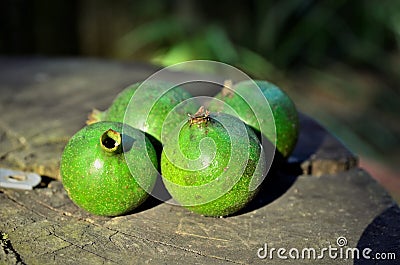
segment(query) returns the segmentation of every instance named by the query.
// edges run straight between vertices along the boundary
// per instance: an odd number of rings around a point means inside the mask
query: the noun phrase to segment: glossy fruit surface
[[[199,106],[193,101],[186,101],[192,97],[189,92],[178,86],[174,86],[168,82],[160,81],[146,81],[139,83],[133,84],[118,94],[108,109],[104,112],[94,111],[89,117],[88,124],[99,121],[111,121],[122,122],[141,130],[149,134],[159,141],[161,141],[161,133],[168,135],[181,121],[181,117],[187,117],[187,113],[196,111]],[[169,114],[168,123],[163,124]]]
[[[161,169],[165,186],[175,200],[186,208],[196,213],[207,216],[224,216],[232,214],[243,208],[254,196],[258,190],[253,184],[260,182],[265,168],[265,163],[262,148],[258,139],[253,131],[240,120],[230,115],[221,113],[217,114],[205,112],[201,113],[197,112],[181,128],[175,142],[171,140],[165,144],[161,160]]]
[[[287,94],[278,87],[269,82],[260,80],[242,81],[233,86],[232,90],[225,88],[214,97],[227,105],[215,101],[211,102],[209,109],[212,111],[219,111],[228,113],[237,116],[257,131],[261,131],[268,140],[275,144],[277,151],[284,157],[288,157],[294,149],[297,142],[299,131],[299,122],[297,110],[294,104]],[[254,113],[261,110],[264,106],[260,106],[263,104],[269,104],[273,118],[271,112],[259,113],[259,120]],[[261,100],[256,92],[253,91],[259,88],[265,100]],[[239,95],[247,95],[245,98]],[[236,114],[232,111],[236,111]],[[232,109],[227,106],[229,105]]]
[[[116,216],[130,212],[138,206],[146,199],[154,184],[157,176],[157,160],[155,150],[143,132],[121,123],[111,122],[99,122],[84,127],[73,136],[67,144],[62,154],[60,171],[63,184],[69,196],[75,204],[93,214],[108,216]]]

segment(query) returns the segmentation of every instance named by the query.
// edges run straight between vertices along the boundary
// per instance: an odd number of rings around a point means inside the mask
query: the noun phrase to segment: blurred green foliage
[[[193,59],[209,59],[225,62],[241,68],[255,77],[264,78],[278,69],[283,70],[306,66],[320,66],[334,60],[376,68],[380,71],[394,73],[387,62],[392,52],[398,52],[400,45],[400,1],[396,0],[370,1],[366,0],[259,0],[240,1],[148,0],[144,1],[126,0],[115,1],[99,0],[61,0],[57,1],[45,0],[5,0],[0,3],[0,54],[68,54],[142,60],[165,65]]]
[[[119,39],[116,48],[119,57],[140,57],[146,55],[144,59],[164,65],[168,65],[182,61],[196,59],[208,59],[222,61],[239,67],[256,77],[264,77],[276,68],[283,69],[307,65],[318,66],[333,60],[338,60],[391,72],[391,69],[385,69],[385,62],[390,52],[400,50],[400,1],[395,0],[379,1],[346,0],[324,1],[300,0],[263,1],[259,0],[230,2],[163,1],[149,0],[141,3],[139,7],[133,4],[132,17],[137,16],[136,10],[148,10],[138,15],[143,17],[139,24]]]

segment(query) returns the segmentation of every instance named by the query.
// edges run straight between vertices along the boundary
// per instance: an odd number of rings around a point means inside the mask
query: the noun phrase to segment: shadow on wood
[[[359,249],[359,259],[355,259],[354,264],[357,265],[382,264],[394,265],[399,264],[400,254],[400,209],[398,205],[393,205],[385,210],[372,221],[366,228],[362,234],[357,246],[358,251]],[[371,249],[371,252],[365,253],[366,257],[363,256],[363,250],[367,248]]]

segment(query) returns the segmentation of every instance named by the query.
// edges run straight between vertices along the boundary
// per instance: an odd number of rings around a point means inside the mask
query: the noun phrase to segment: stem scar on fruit
[[[111,153],[115,152],[116,153],[120,151],[122,151],[121,148],[122,138],[120,133],[110,128],[100,136],[100,142],[101,148],[107,152]]]
[[[210,112],[203,107],[205,106],[201,106],[198,110],[194,115],[188,114],[189,118],[189,127],[190,127],[195,124],[197,124],[198,127],[202,127],[203,124],[207,124],[210,120],[210,115],[209,117]]]

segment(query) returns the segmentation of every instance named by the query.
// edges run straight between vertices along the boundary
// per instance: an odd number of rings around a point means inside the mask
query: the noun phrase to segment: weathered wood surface
[[[31,171],[54,178],[58,178],[58,166],[60,155],[68,139],[78,130],[84,126],[87,115],[93,108],[106,109],[117,93],[130,84],[142,80],[155,71],[156,69],[145,65],[109,63],[93,60],[88,60],[83,63],[76,60],[42,60],[38,59],[26,60],[0,59],[0,66],[0,166]]]
[[[258,258],[257,251],[267,243],[269,248],[315,248],[319,250],[327,246],[337,247],[336,241],[341,235],[347,239],[349,247],[369,247],[377,251],[395,252],[400,259],[400,210],[383,189],[368,174],[357,168],[357,160],[344,146],[311,119],[302,116],[301,136],[295,152],[289,161],[268,177],[258,197],[245,209],[234,216],[222,219],[197,216],[179,207],[151,199],[133,213],[121,217],[109,218],[92,216],[79,209],[68,198],[61,184],[57,179],[59,160],[63,147],[70,136],[84,125],[87,113],[93,108],[105,109],[116,94],[129,84],[146,78],[157,69],[144,65],[87,60],[0,59],[0,167],[31,170],[47,177],[41,187],[32,191],[0,190],[0,264],[140,264],[144,263],[155,264],[260,264],[271,263],[320,264],[319,260],[281,260],[275,254],[273,260]],[[323,264],[370,264],[363,260],[331,259],[327,254]]]

